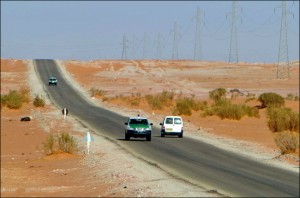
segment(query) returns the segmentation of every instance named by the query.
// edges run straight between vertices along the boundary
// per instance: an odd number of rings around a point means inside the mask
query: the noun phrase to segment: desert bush
[[[58,149],[56,144],[56,140],[54,135],[52,134],[50,134],[47,138],[45,142],[43,142],[44,152],[47,154],[45,155],[50,155],[56,153]]]
[[[37,95],[36,96],[33,102],[33,103],[35,107],[44,107],[45,105],[45,100],[41,97]]]
[[[74,153],[72,152],[77,151],[77,144],[74,138],[71,136],[66,132],[62,132],[59,136],[58,134],[58,140],[59,150],[64,152],[67,153]]]
[[[63,132],[57,135],[50,134],[47,138],[45,142],[43,142],[44,152],[47,154],[45,155],[49,155],[61,152],[70,153],[72,153],[78,150],[78,147],[76,142],[75,139],[66,132]]]
[[[192,113],[192,110],[197,111],[205,109],[207,107],[207,103],[205,100],[204,102],[198,101],[195,100],[194,97],[190,98],[184,97],[185,98],[180,98],[176,100],[176,104],[173,110],[173,113],[179,115],[189,115],[189,117]]]
[[[262,104],[262,107],[268,107],[272,106],[279,107],[283,106],[285,102],[283,97],[275,93],[264,93],[260,95],[258,99]]]
[[[97,96],[95,95],[101,96],[105,96],[107,92],[107,91],[97,89],[93,87],[94,88],[92,88],[89,90],[92,97]]]
[[[130,105],[133,106],[139,106],[141,99],[142,98],[137,97],[133,97],[135,98],[130,99]]]
[[[8,108],[13,109],[18,109],[22,107],[23,99],[23,97],[21,93],[15,90],[10,90],[8,94],[3,96],[3,100],[0,102],[3,102]]]
[[[299,113],[295,112],[294,112],[289,108],[268,107],[266,113],[267,111],[267,118],[268,118],[267,122],[269,129],[273,132],[281,132],[285,130],[292,131],[299,131]]]
[[[254,107],[247,106],[243,104],[232,104],[230,101],[226,100],[219,100],[213,105],[209,108],[206,108],[202,114],[202,116],[209,116],[216,115],[220,117],[222,119],[228,119],[239,120],[244,116],[246,115],[250,117],[259,117],[259,113],[257,109]]]
[[[281,152],[282,156],[283,154],[294,153],[299,145],[299,139],[298,139],[296,134],[292,132],[288,131],[282,131],[284,132],[280,132],[276,134],[275,133],[274,139],[276,144],[279,148]]]
[[[286,96],[286,98],[284,99],[289,100],[295,101],[299,100],[299,97],[296,95],[294,95],[290,93]]]
[[[209,92],[209,98],[215,101],[215,102],[225,98],[226,90],[225,88],[218,88],[216,89],[215,89]]]
[[[152,109],[156,110],[160,110],[165,106],[170,106],[173,100],[175,95],[174,92],[163,91],[162,93],[159,93],[155,95],[146,95],[145,98],[148,103]]]

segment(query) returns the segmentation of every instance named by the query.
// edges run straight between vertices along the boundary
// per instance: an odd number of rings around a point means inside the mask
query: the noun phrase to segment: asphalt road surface
[[[143,139],[133,138],[129,141],[124,141],[124,123],[127,118],[116,113],[98,107],[88,102],[69,84],[65,80],[54,60],[44,59],[34,60],[35,64],[35,69],[38,71],[40,79],[51,100],[57,107],[61,109],[65,107],[69,109],[69,114],[74,116],[96,133],[100,134],[115,142],[134,155],[143,159],[154,165],[159,167],[173,175],[209,190],[215,190],[219,193],[225,196],[266,197],[299,197],[299,173],[294,172],[266,165],[218,148],[204,142],[186,137],[180,138],[174,138],[172,137],[160,138],[159,123],[154,123],[151,143]],[[58,80],[58,86],[48,86],[48,77],[55,76]]]

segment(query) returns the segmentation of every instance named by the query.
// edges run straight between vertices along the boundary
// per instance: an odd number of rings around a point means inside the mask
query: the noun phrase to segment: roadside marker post
[[[87,143],[87,149],[89,155],[90,146],[90,142],[94,141],[94,139],[90,134],[88,131],[86,135],[84,138],[84,139]]]
[[[67,108],[63,108],[62,111],[63,117],[64,115],[64,119],[65,121],[67,114],[68,116],[68,109]]]

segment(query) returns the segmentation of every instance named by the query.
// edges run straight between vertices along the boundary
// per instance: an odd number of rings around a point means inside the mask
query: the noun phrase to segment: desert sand
[[[83,138],[87,129],[71,116],[63,121],[60,109],[56,108],[47,97],[33,69],[32,60],[25,60],[1,59],[1,94],[6,94],[11,90],[18,90],[22,87],[30,89],[31,101],[18,110],[12,110],[5,107],[1,109],[1,196],[117,196],[132,196],[136,197],[161,196],[199,197],[222,196],[218,194],[216,189],[206,189],[194,186],[185,181],[176,179],[167,173],[140,160],[135,158],[108,140],[100,136],[95,137],[95,141],[91,147],[91,154],[87,156]],[[209,101],[208,92],[216,88],[223,87],[228,90],[239,89],[242,93],[258,95],[265,92],[275,92],[285,96],[290,93],[299,96],[299,61],[291,64],[291,78],[287,80],[279,80],[275,78],[275,64],[255,64],[245,63],[233,64],[218,62],[172,61],[157,60],[151,61],[132,61],[102,60],[100,61],[57,61],[67,80],[71,81],[88,99],[103,107],[128,116],[140,113],[147,116],[155,123],[159,123],[168,111],[153,111],[144,103],[134,107],[121,100],[103,100],[103,97],[89,97],[89,89],[94,88],[106,91],[108,97],[114,97],[120,95],[128,96],[138,93],[142,95],[159,93],[165,90]],[[293,154],[281,156],[273,138],[274,134],[269,130],[266,124],[265,109],[260,109],[260,118],[253,118],[243,117],[240,121],[224,120],[214,116],[204,118],[198,115],[184,116],[186,135],[192,137],[200,139],[225,149],[231,150],[263,162],[299,171],[299,149]],[[55,134],[66,130],[75,137],[79,144],[79,151],[74,154],[61,154],[46,156],[43,152],[42,145],[49,133]],[[33,107],[32,101],[36,94],[42,95],[46,101],[46,106],[42,108]],[[286,106],[291,108],[299,113],[299,101],[287,101]],[[32,122],[20,122],[20,116],[33,116]],[[255,99],[246,104],[255,106],[259,104]],[[244,96],[239,96],[234,102],[240,102]]]

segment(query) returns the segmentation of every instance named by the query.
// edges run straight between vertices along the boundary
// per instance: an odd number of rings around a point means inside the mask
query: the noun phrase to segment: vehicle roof
[[[181,118],[182,120],[182,117],[180,116],[165,116],[165,118]]]
[[[148,121],[148,118],[144,117],[131,117],[128,119],[147,119]]]

